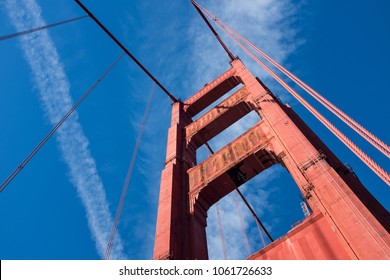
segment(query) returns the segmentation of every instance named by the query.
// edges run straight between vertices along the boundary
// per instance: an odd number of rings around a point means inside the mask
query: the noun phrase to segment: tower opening
[[[304,215],[300,206],[301,200],[299,190],[296,185],[291,176],[283,166],[276,164],[256,176],[239,188],[244,195],[264,225],[275,240],[283,236],[304,219]],[[218,202],[220,215],[222,222],[222,230],[228,259],[243,259],[247,258],[271,243],[265,234],[258,225],[248,209],[245,205],[233,191]],[[216,210],[216,204],[209,208],[206,232],[207,236],[208,251],[210,259],[224,259],[221,237]],[[240,215],[245,228],[245,235],[241,226]],[[249,246],[249,253],[246,242],[247,237]],[[237,212],[235,199],[239,207]]]
[[[218,151],[232,141],[239,135],[246,131],[252,127],[260,120],[260,116],[253,110],[235,122],[218,134],[208,141],[208,143],[214,153]],[[207,145],[203,145],[196,150],[196,155],[197,163],[201,162],[210,156],[210,152],[206,146]]]

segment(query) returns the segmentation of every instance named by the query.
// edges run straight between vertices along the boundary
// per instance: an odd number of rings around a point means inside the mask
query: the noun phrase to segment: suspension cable
[[[238,194],[234,193],[233,197],[235,205],[239,218],[242,232],[244,236],[244,238],[248,253],[248,256],[251,255],[251,249],[249,243],[248,237],[245,230],[245,226],[243,220],[240,209],[239,208],[237,197],[237,195]]]
[[[102,80],[114,67],[124,55],[124,53],[122,53],[109,67],[95,82],[80,98],[62,118],[50,131],[41,141],[30,153],[19,165],[7,178],[0,186],[0,192],[2,192],[18,174],[28,163],[43,146],[60,127],[69,117],[85,99]]]
[[[375,173],[385,182],[390,186],[390,175],[359,148],[348,138],[329,121],[313,107],[295,91],[288,85],[260,60],[247,48],[240,42],[215,19],[212,14],[208,12],[206,14],[209,18],[214,20],[215,24],[221,28],[225,33],[227,35],[249,55],[289,92],[307,109],[337,137],[341,141],[371,169]]]
[[[196,2],[193,0],[191,1],[197,11],[205,22],[218,41],[224,49],[231,60],[232,61],[236,59],[235,57],[228,48],[219,36],[215,29],[212,26],[204,15],[201,10],[198,6]]]
[[[155,88],[155,84],[153,84],[143,118],[134,149],[131,161],[128,170],[126,178],[123,187],[121,196],[118,205],[117,209],[116,214],[109,239],[106,249],[105,254],[105,260],[108,260],[110,257],[111,249],[112,249],[118,225],[122,211],[127,192],[130,182],[135,162],[138,152],[143,132],[151,104],[153,93]]]
[[[258,224],[256,220],[257,229],[261,240],[263,247],[262,247],[263,249],[266,245],[263,235],[262,230],[259,224],[259,222]]]
[[[207,10],[196,3],[196,5],[211,18],[216,22],[222,23],[223,27],[227,29],[243,41],[288,77],[308,93],[331,112],[376,148],[384,155],[390,158],[390,147],[370,132],[349,116],[340,109],[325,98],[312,88],[306,84],[301,80],[281,65],[274,60],[264,52],[224,22],[220,19],[215,16]]]
[[[274,240],[271,236],[270,234],[260,220],[250,205],[241,192],[237,187],[236,190],[239,195],[248,208],[252,215],[255,219],[256,223],[260,226],[267,236],[272,243]]]
[[[62,21],[51,24],[38,27],[23,31],[7,35],[1,36],[0,37],[0,41],[1,41],[13,38],[24,35],[28,34],[42,30],[51,28],[57,26],[61,25],[75,21],[77,21],[88,17],[88,15],[84,15],[84,16],[77,17],[75,18]]]
[[[223,253],[224,259],[227,260],[227,253],[224,236],[223,232],[222,221],[221,219],[219,206],[218,202],[215,203],[216,207],[215,209],[216,211],[218,222],[218,226],[220,237],[221,245]],[[211,148],[207,142],[206,141],[206,146],[209,152],[209,156],[213,154],[213,152]]]
[[[238,188],[237,185],[235,189],[247,207],[249,211],[250,211],[256,222],[262,229],[265,233],[271,242],[273,242],[274,241],[272,237],[267,230],[260,220],[259,218],[244,196]],[[207,149],[208,149],[211,154],[214,154],[214,152],[211,148],[207,142],[205,144]]]
[[[345,145],[357,156],[375,173],[386,183],[390,186],[390,175],[359,148],[346,136],[339,130],[328,120],[313,107],[303,98],[280,78],[269,68],[244,46],[233,36],[220,25],[216,22],[217,25],[233,40],[249,55],[285,88],[288,91],[326,127]]]
[[[178,100],[148,71],[135,57],[107,28],[97,19],[87,7],[82,4],[80,0],[75,0],[75,1],[89,16],[113,41],[135,62],[153,81],[155,83],[160,87],[163,91],[173,102],[177,102]]]
[[[216,211],[218,220],[218,224],[220,236],[221,243],[223,251],[224,259],[227,260],[227,252],[225,242],[223,231],[221,218],[220,215],[220,211],[218,203],[216,203]]]

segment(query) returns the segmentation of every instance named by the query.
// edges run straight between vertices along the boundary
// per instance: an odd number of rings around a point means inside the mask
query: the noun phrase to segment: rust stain
[[[200,118],[186,127],[186,135],[187,139],[194,136],[194,135],[212,121],[222,114],[226,112],[250,94],[248,90],[244,87],[238,91],[233,95],[224,101],[222,102],[205,114]]]
[[[259,149],[268,142],[266,139],[261,139],[260,134],[257,130],[264,124],[260,121],[257,125],[244,134],[198,165],[187,171],[191,179],[190,182],[190,190],[194,190],[207,183],[227,170],[232,166],[240,162],[249,154],[254,152]]]

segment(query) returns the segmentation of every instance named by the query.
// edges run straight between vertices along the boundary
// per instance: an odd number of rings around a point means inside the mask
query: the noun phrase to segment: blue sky
[[[129,58],[123,58],[96,88],[60,133],[54,136],[0,195],[0,259],[101,259],[109,233],[148,97],[153,84]],[[385,1],[341,1],[265,0],[219,1],[199,0],[200,3],[249,39],[385,142],[390,144],[388,70],[390,62],[390,20],[388,16],[390,5]],[[0,89],[0,181],[7,177],[50,129],[52,125],[71,103],[83,94],[122,52],[89,18],[32,35],[0,42],[1,57]],[[84,0],[84,3],[175,96],[184,100],[208,82],[229,68],[228,59],[188,1],[105,1]],[[170,117],[170,101],[160,90],[156,90],[141,144],[112,255],[116,258],[148,259],[152,257],[160,174],[165,156],[165,146]],[[296,186],[286,171],[276,165],[249,182],[242,190],[274,237],[279,237],[291,228],[291,224],[303,218]],[[350,164],[363,183],[386,208],[390,209],[390,190],[381,180],[290,96],[278,86],[229,40],[225,39],[232,51],[281,98],[290,104],[342,161]],[[18,29],[32,28],[44,22],[51,23],[83,15],[82,10],[71,0],[4,0],[0,5],[0,35],[15,33]],[[229,259],[244,258],[248,256],[232,195],[219,202]],[[386,170],[390,169],[388,160],[343,124],[325,112],[319,105],[303,94],[310,101]],[[215,211],[213,207],[209,212],[208,235],[210,258],[223,258]],[[240,202],[240,210],[253,253],[262,246],[251,216]],[[212,140],[211,145],[217,150],[254,118],[249,117],[226,132],[224,137]]]

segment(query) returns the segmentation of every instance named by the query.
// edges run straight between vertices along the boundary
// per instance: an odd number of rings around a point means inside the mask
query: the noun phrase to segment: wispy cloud
[[[205,1],[198,1],[198,2],[245,37],[251,41],[278,62],[284,64],[293,51],[303,42],[297,38],[297,28],[293,25],[296,19],[299,6],[290,0],[243,0],[238,2],[233,0],[221,1]],[[192,27],[189,31],[190,37],[194,38],[194,53],[192,65],[196,72],[199,81],[196,81],[201,85],[219,75],[227,66],[228,58],[223,49],[219,45],[217,41],[199,17],[193,21]],[[213,25],[234,55],[238,55],[252,72],[266,82],[268,86],[271,88],[277,84],[271,78],[228,37],[217,27]]]
[[[203,1],[198,2],[250,40],[276,60],[283,64],[298,45],[297,32],[292,23],[296,17],[297,9],[290,0],[248,0],[236,1],[232,0],[218,1]],[[205,83],[215,78],[228,68],[228,57],[205,25],[198,17],[189,31],[193,40],[193,60],[191,65],[196,77],[195,83],[200,87]],[[234,206],[233,198],[230,194],[219,202],[223,228],[228,249],[228,259],[240,259],[248,257],[238,215]],[[242,187],[243,191],[253,198],[253,206],[260,217],[265,210],[272,211],[272,204],[269,197],[273,191],[270,186],[281,171],[282,167],[277,166],[263,172]],[[214,260],[223,258],[217,219],[214,206],[209,211],[207,234],[209,250],[209,257]],[[239,55],[250,70],[261,78],[269,87],[274,82],[266,76],[251,60],[246,59],[242,52],[230,39],[224,39],[229,47],[235,55]],[[246,209],[241,209],[242,218],[249,236],[252,241],[252,250],[260,250],[260,240],[251,215]],[[243,124],[236,123],[227,133],[233,134],[228,137],[223,137],[234,139],[233,135],[237,136],[248,128]],[[227,143],[221,139],[214,139],[213,146],[219,148]],[[222,32],[217,29],[218,33],[223,37]]]
[[[131,240],[129,243],[137,244],[137,246],[132,246],[128,249],[134,259],[151,259],[153,256],[153,249],[155,234],[157,208],[161,174],[165,157],[164,153],[166,142],[160,138],[166,138],[167,131],[169,122],[170,110],[169,102],[157,87],[153,94],[153,99],[139,149],[135,165],[135,175],[130,182],[130,186],[132,194],[139,194],[137,199],[129,198],[128,208],[139,209],[135,214],[129,215],[125,215],[120,219],[125,223],[131,224],[131,234],[126,235],[126,239]],[[137,96],[137,100],[132,102],[131,106],[134,108],[140,108],[140,110],[131,110],[129,119],[135,135],[139,133],[141,120],[143,116],[148,96],[150,94],[152,83],[148,81],[145,91],[145,97]],[[134,102],[137,104],[135,107]]]
[[[244,235],[242,231],[240,218],[245,226],[245,233],[248,238],[250,246],[251,254],[259,250],[263,247],[262,238],[267,245],[269,242],[264,232],[259,233],[255,221],[253,217],[239,197],[238,198],[238,206],[240,210],[241,218],[235,205],[233,193],[225,197],[219,202],[220,214],[222,222],[222,227],[224,234],[228,259],[246,259],[249,255],[245,242]],[[244,185],[240,187],[240,189],[264,224],[268,231],[272,231],[272,226],[277,226],[277,221],[273,221],[272,225],[265,223],[263,219],[266,214],[272,213],[272,205],[270,197],[272,193],[278,191],[274,181],[282,171],[282,166],[275,166],[264,171],[256,177]],[[223,254],[216,212],[215,205],[208,210],[208,220],[207,235],[209,254],[209,259],[223,259]]]
[[[69,176],[84,206],[89,227],[96,244],[98,254],[103,257],[112,223],[112,219],[109,209],[102,181],[98,174],[95,161],[89,149],[89,143],[78,120],[78,115],[76,111],[63,125],[56,135],[56,139],[65,161],[69,169]],[[57,50],[47,31],[40,32],[21,37],[22,48],[25,58],[31,69],[33,77],[33,81],[37,88],[46,116],[53,126],[71,106],[73,102],[70,93],[70,85],[66,75]],[[35,0],[7,0],[5,4],[12,23],[18,31],[46,24],[42,18],[40,8]],[[115,259],[125,259],[121,238],[118,233],[111,255]]]
[[[164,19],[153,14],[153,24],[142,26],[143,34],[155,34],[151,36],[137,37],[133,34],[123,37],[132,39],[126,44],[131,47],[137,41],[136,51],[144,55],[139,57],[148,65],[159,65],[151,70],[169,90],[176,89],[172,94],[184,100],[205,84],[227,70],[229,59],[198,15],[192,12],[195,17],[187,22],[184,18],[191,9],[185,10],[174,10],[178,5],[170,2],[170,11],[177,16]],[[122,217],[122,222],[132,224],[132,233],[125,238],[143,247],[133,253],[140,258],[151,258],[154,235],[156,207],[162,164],[165,154],[166,136],[170,117],[169,99],[157,88],[135,166],[139,177],[133,177],[131,185],[132,191],[142,190],[147,192],[147,199],[131,202],[150,210],[134,215]],[[291,0],[248,0],[236,1],[232,0],[214,1],[198,0],[204,6],[260,47],[279,62],[283,63],[297,46],[294,42],[296,31],[289,25],[296,12]],[[270,190],[283,167],[276,166],[259,175],[240,189],[254,200],[250,201],[255,208],[259,216],[272,210],[270,196],[274,190]],[[247,257],[238,217],[233,206],[232,197],[227,197],[220,203],[220,209],[227,240],[229,258],[240,259]],[[208,241],[210,258],[222,258],[222,253],[214,208],[209,210],[208,229]],[[250,213],[244,207],[241,211],[253,250],[259,249],[261,242]],[[242,123],[237,123],[229,129],[225,138],[211,141],[211,145],[217,150],[226,144],[226,139],[234,139],[228,136],[241,134],[253,121],[247,119]],[[257,66],[244,56],[230,40],[225,39],[235,55],[239,55],[255,75],[266,78]],[[130,111],[129,121],[137,134],[142,117],[143,109]],[[149,85],[143,89],[143,94],[137,96],[136,100],[132,99],[132,108],[144,108],[149,90]],[[130,92],[136,92],[142,82],[130,79]],[[153,8],[147,13],[157,13],[160,3],[153,3]],[[169,43],[160,44],[160,38],[169,37]],[[250,118],[258,120],[257,114],[250,114]],[[159,54],[151,56],[148,54],[156,52]],[[272,230],[271,226],[267,224],[267,228]],[[143,2],[139,5],[149,5]],[[159,44],[155,43],[157,37]]]

